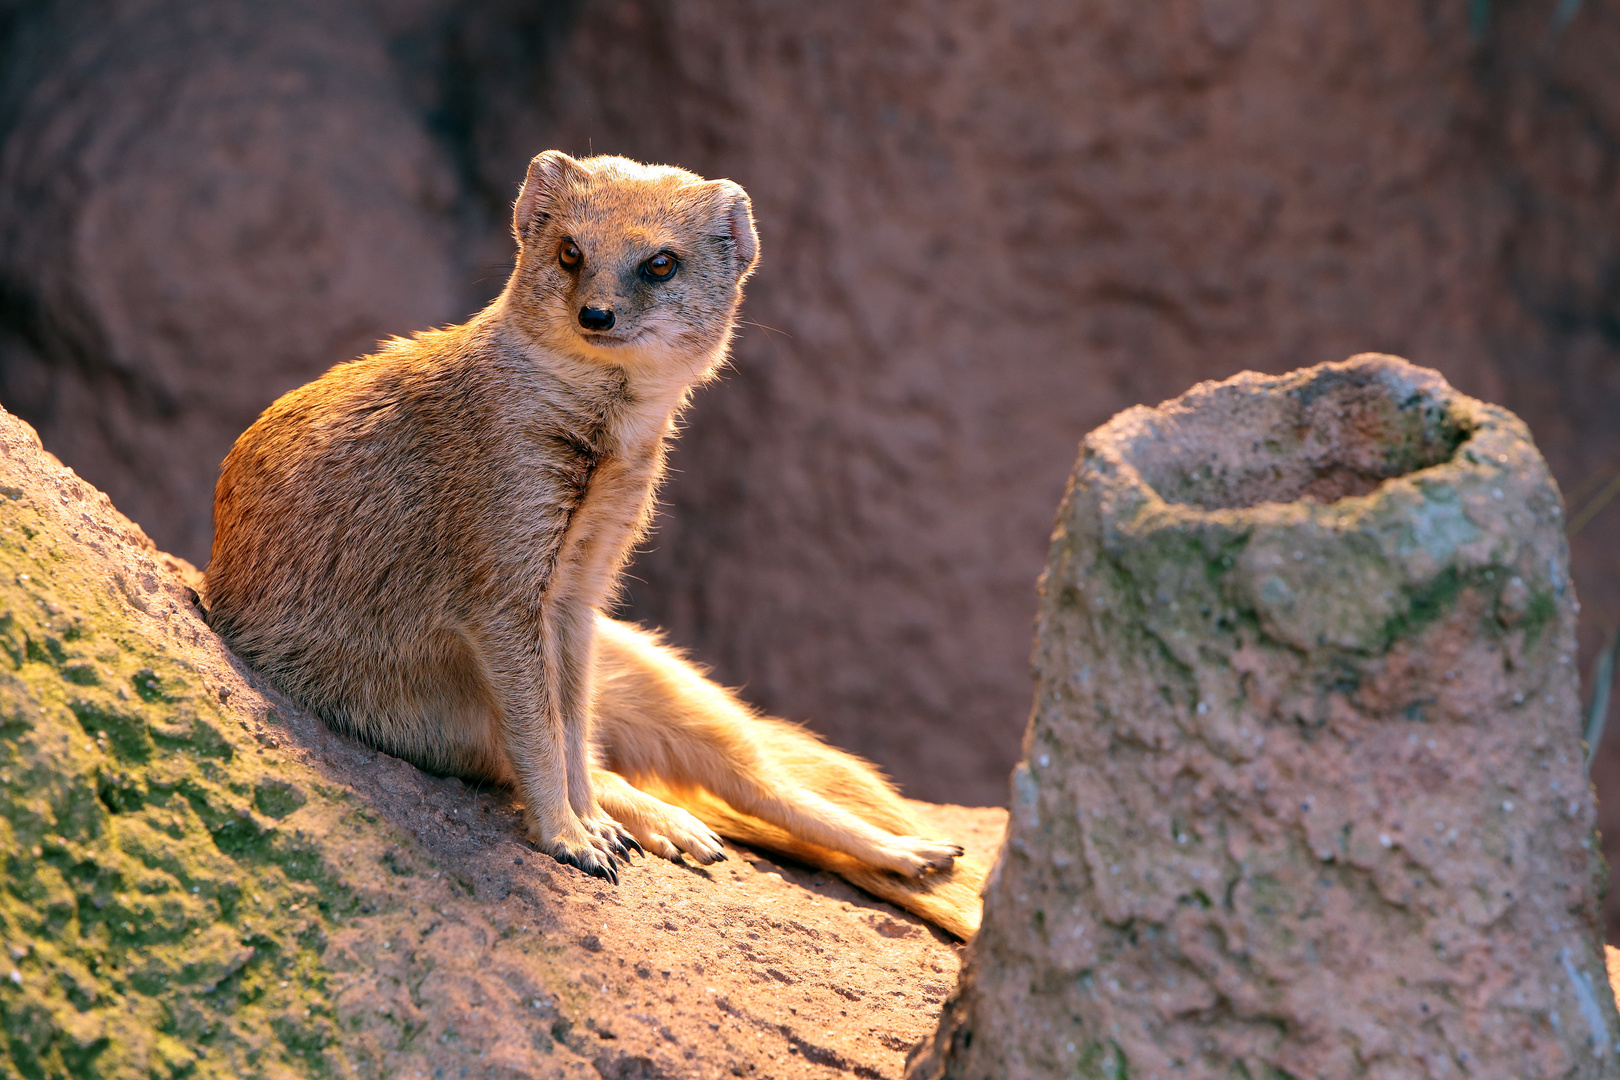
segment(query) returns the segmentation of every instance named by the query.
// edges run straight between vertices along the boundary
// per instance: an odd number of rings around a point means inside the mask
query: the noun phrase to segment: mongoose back
[[[693,815],[634,786],[626,774],[669,795],[711,793],[747,817],[881,871],[916,878],[950,866],[960,847],[897,834],[772,765],[769,747],[797,737],[809,756],[837,754],[801,731],[761,742],[762,723],[651,637],[601,617],[632,546],[645,532],[675,419],[693,389],[722,365],[759,247],[748,196],[737,184],[611,156],[578,160],[550,150],[533,159],[514,210],[517,264],[502,294],[466,324],[395,340],[278,399],[241,437],[224,462],[216,491],[214,548],[204,587],[212,624],[244,659],[333,726],[431,770],[511,784],[522,799],[529,838],[557,859],[615,881],[618,860],[638,844],[668,857],[723,858],[718,838]],[[607,635],[618,702],[597,701],[598,638]],[[593,731],[598,708],[613,719],[608,746]],[[894,796],[866,765],[843,754],[843,762]]]

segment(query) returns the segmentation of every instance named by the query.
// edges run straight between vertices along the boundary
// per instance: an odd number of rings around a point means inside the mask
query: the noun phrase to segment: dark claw
[[[633,836],[621,825],[615,824],[613,828],[616,840],[627,860],[629,851],[633,849],[637,851],[641,850],[639,845]]]
[[[570,865],[591,876],[608,880],[613,884],[618,885],[618,878],[613,860],[609,857],[602,861],[593,860],[588,863],[578,856],[566,852],[553,857],[559,862]]]
[[[646,852],[636,839],[632,836],[625,834],[622,838],[627,848],[632,850],[639,855],[645,856]]]

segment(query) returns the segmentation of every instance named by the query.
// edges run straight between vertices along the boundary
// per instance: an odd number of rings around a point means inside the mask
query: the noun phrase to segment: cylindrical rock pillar
[[[1600,946],[1601,865],[1579,735],[1574,614],[1560,497],[1522,421],[1395,357],[1366,355],[1277,378],[1247,373],[1154,408],[1132,408],[1087,437],[1060,512],[1044,579],[1035,653],[1037,699],[1014,781],[1008,839],[986,892],[983,926],[935,1037],[912,1055],[910,1078],[1299,1078],[1599,1077],[1615,1074],[1616,1022]]]

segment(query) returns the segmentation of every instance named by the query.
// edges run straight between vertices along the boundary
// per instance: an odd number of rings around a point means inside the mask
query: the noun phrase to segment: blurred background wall
[[[1527,418],[1575,510],[1620,469],[1620,6],[1587,0],[1555,38],[1555,0],[932,0],[744,0],[726,4],[633,0],[0,0],[0,402],[34,424],[50,447],[175,553],[206,563],[214,472],[233,439],[271,399],[386,336],[462,319],[496,293],[509,266],[508,209],[529,157],[542,148],[619,153],[737,179],[752,192],[764,244],[731,374],[701,393],[678,449],[657,534],[635,564],[626,613],[660,625],[754,701],[876,759],[919,798],[999,804],[1028,708],[1027,650],[1047,532],[1080,436],[1116,411],[1248,368],[1278,372],[1371,349],[1400,353]],[[1574,538],[1585,670],[1620,615],[1620,499]],[[1599,786],[1620,796],[1620,741],[1599,757]],[[1619,797],[1604,803],[1609,836],[1620,838]]]

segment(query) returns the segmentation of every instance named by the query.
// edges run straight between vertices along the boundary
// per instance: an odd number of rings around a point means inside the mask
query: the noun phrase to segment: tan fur
[[[781,721],[755,715],[646,633],[601,617],[630,549],[646,530],[669,436],[692,387],[712,376],[725,357],[743,284],[758,256],[748,196],[735,184],[607,156],[578,161],[551,150],[535,158],[513,211],[518,263],[502,295],[466,324],[394,341],[277,400],[238,441],[221,468],[206,596],[212,624],[248,662],[337,728],[432,770],[511,783],[520,793],[530,839],[556,858],[610,879],[632,840],[665,857],[723,858],[718,839],[703,822],[819,863],[842,858],[852,873],[922,875],[947,869],[961,848],[915,837],[902,803],[871,768]],[[660,252],[675,258],[674,274],[656,278]]]
[[[918,914],[963,939],[971,937],[979,924],[981,887],[989,865],[985,859],[965,858],[926,876],[895,872],[914,851],[918,823],[904,802],[870,763],[828,745],[800,726],[755,712],[645,630],[604,618],[598,623],[597,728],[602,763],[663,806],[679,807],[724,836],[788,855],[809,865],[831,870],[867,891]],[[633,810],[612,810],[650,851],[673,856],[657,839],[657,823],[636,820]]]

